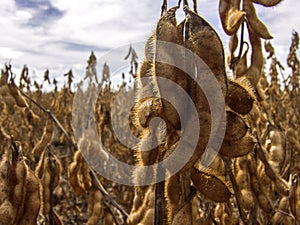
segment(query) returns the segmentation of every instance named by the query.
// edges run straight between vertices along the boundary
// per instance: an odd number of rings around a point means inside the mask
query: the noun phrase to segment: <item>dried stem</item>
[[[193,0],[194,6],[194,12],[197,13],[198,13],[198,5],[197,0]]]
[[[163,0],[163,3],[161,9],[161,16],[166,12],[167,8],[167,0]]]
[[[17,159],[20,152],[19,153],[19,149],[15,141],[14,140],[13,136],[11,134],[10,138],[11,146],[13,147],[12,156],[12,160],[14,163]]]
[[[50,189],[50,204],[49,221],[50,225],[54,225],[55,224],[54,221],[53,200],[53,192],[55,188],[54,187],[54,181],[56,174],[56,170],[55,168],[51,168],[53,164],[51,162],[50,165],[51,173],[50,177],[51,177],[49,189]],[[49,144],[47,147],[48,152],[49,151],[51,151],[51,148]]]
[[[238,56],[238,60],[241,58],[243,50],[244,40],[244,32],[245,22],[243,22],[241,26],[241,32],[240,43],[240,47]]]
[[[166,223],[166,210],[165,195],[164,191],[165,185],[165,179],[162,179],[164,180],[160,182],[156,182],[155,186],[155,206],[154,217],[154,225],[165,225]],[[159,175],[159,171],[162,171],[164,174],[165,176],[165,171],[163,167],[163,165],[159,164],[158,165],[156,173],[156,181],[158,180]],[[162,159],[161,152],[159,152],[158,159],[159,163]]]
[[[266,149],[262,146],[261,142],[257,136],[256,135],[257,144],[258,142],[259,151],[257,151],[257,154],[260,159],[264,164],[265,166],[265,170],[268,170],[272,177],[278,177],[277,173],[275,173],[272,167],[269,163],[267,158],[267,154],[268,154]]]
[[[179,0],[177,5],[179,6],[177,7],[180,7],[182,0]]]
[[[241,206],[241,202],[240,193],[238,189],[237,183],[233,174],[231,170],[231,160],[226,157],[222,157],[222,159],[224,162],[227,174],[229,175],[232,185],[234,191],[237,204],[239,212],[239,213],[244,224],[249,224],[249,222],[244,211],[243,210]]]
[[[112,198],[103,186],[99,180],[97,176],[97,175],[94,170],[90,168],[90,170],[94,180],[95,180],[96,184],[98,188],[102,193],[103,194],[105,195],[106,199],[122,213],[126,218],[128,217],[128,213]]]
[[[165,218],[164,214],[165,209],[164,190],[164,182],[162,181],[163,182],[156,183],[155,188],[155,202],[154,225],[165,225]]]
[[[55,123],[64,134],[67,138],[68,140],[77,151],[77,146],[74,142],[71,137],[68,133],[63,127],[62,125],[58,120],[54,114],[48,109],[47,109],[41,105],[28,95],[13,82],[12,81],[12,85],[13,85],[19,90],[21,94],[33,103],[44,112],[49,115],[49,116]]]

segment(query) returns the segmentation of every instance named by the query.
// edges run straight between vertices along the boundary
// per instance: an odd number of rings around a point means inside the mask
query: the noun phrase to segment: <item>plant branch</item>
[[[231,169],[231,160],[227,158],[222,156],[222,160],[224,161],[226,171],[230,178],[235,195],[236,200],[238,208],[239,213],[244,224],[248,224],[249,222],[244,211],[243,210],[241,206],[241,202],[240,193],[238,189],[237,183]]]
[[[112,198],[103,186],[99,180],[96,173],[95,172],[91,167],[90,170],[94,180],[95,180],[97,186],[100,191],[104,194],[111,204],[117,208],[126,218],[128,217],[128,213]]]
[[[76,144],[72,139],[70,135],[68,133],[63,127],[62,125],[53,113],[48,109],[47,109],[41,105],[28,95],[16,85],[13,82],[12,85],[13,85],[19,90],[21,94],[33,103],[40,109],[48,115],[55,123],[64,134],[67,138],[68,140],[77,151],[77,147],[78,148]]]
[[[197,15],[198,13],[198,5],[197,0],[193,0],[194,6],[194,11]]]
[[[240,43],[240,47],[238,56],[238,60],[241,58],[243,50],[244,40],[244,32],[245,22],[243,22],[241,26],[241,32]]]
[[[167,0],[163,0],[163,3],[161,7],[161,16],[166,12],[167,8]]]

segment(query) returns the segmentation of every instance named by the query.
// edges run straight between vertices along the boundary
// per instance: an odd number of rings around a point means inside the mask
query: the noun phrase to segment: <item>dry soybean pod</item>
[[[229,107],[234,111],[237,113],[244,115],[249,113],[252,109],[254,103],[256,99],[253,91],[251,86],[247,80],[248,79],[241,78],[233,81],[232,80],[228,80],[228,91],[226,97],[226,102]]]
[[[74,155],[73,160],[73,162],[69,165],[68,172],[69,183],[77,195],[84,195],[86,192],[82,185],[80,183],[78,178],[78,174],[80,170],[80,166],[81,154],[80,150],[77,150]]]
[[[14,98],[15,99],[18,106],[23,108],[28,107],[28,105],[24,98],[20,94],[14,83],[10,84],[8,84],[9,89],[10,93]]]
[[[102,216],[104,216],[104,211],[103,204],[102,199],[103,201],[103,196],[100,190],[99,190],[95,188],[91,188],[88,195],[88,212],[89,216],[87,224],[90,225],[96,225],[98,224],[101,217]]]
[[[278,206],[278,210],[276,210],[275,214],[271,217],[270,222],[267,224],[282,224],[285,219],[287,219],[286,216],[293,217],[288,213],[289,205],[289,198],[287,197],[282,197],[279,202]],[[289,224],[291,224],[290,222]]]
[[[155,59],[153,71],[153,86],[158,88],[158,92],[161,98],[163,108],[164,118],[167,121],[176,129],[180,129],[181,125],[179,115],[180,112],[177,112],[173,105],[177,103],[182,106],[179,110],[183,112],[187,109],[184,107],[186,103],[178,93],[174,89],[174,84],[167,82],[163,83],[155,79],[165,78],[176,83],[178,85],[185,90],[187,89],[187,77],[185,73],[174,65],[179,63],[178,56],[179,58],[183,57],[182,52],[178,46],[183,46],[183,33],[182,26],[177,25],[176,16],[176,12],[179,7],[172,7],[161,17],[157,24],[155,32],[156,39],[155,40]],[[165,96],[170,100],[172,100],[172,104],[168,101],[164,100]],[[170,64],[160,62],[167,60]],[[171,42],[173,45],[169,45]],[[157,84],[154,83],[158,81]]]
[[[257,152],[259,159],[263,162],[265,167],[265,171],[268,177],[274,182],[275,186],[279,193],[285,196],[288,196],[289,194],[289,189],[290,189],[288,184],[284,179],[280,177],[278,173],[276,173],[269,163],[267,159],[267,153],[263,146],[261,145],[259,141],[258,140],[258,144],[259,148]]]
[[[14,222],[18,223],[20,219],[20,216],[22,216],[24,212],[25,199],[26,195],[26,187],[27,169],[24,160],[20,159],[17,162],[15,170],[16,172],[17,183],[15,187],[14,186],[13,197],[13,205],[15,205],[17,209],[17,214],[16,221]]]
[[[26,193],[24,209],[24,213],[21,218],[19,224],[20,225],[32,225],[36,224],[38,215],[39,213],[41,202],[39,189],[40,183],[39,179],[36,176],[29,168],[27,168],[28,172],[27,171],[26,186]]]
[[[230,184],[226,181],[224,176],[219,175],[218,172],[208,168],[205,169],[200,171],[198,169],[194,168],[193,168],[191,176],[191,178],[198,191],[204,195],[204,196],[213,201],[218,202],[225,202],[230,198],[232,191]]]
[[[250,175],[250,179],[251,189],[253,192],[259,204],[263,211],[269,214],[273,212],[274,211],[274,207],[272,203],[262,191],[257,175],[257,171],[255,158],[253,157],[252,157],[248,159],[248,168]]]
[[[220,0],[219,3],[219,15],[221,19],[222,25],[224,30],[228,35],[232,35],[230,31],[227,30],[227,21],[229,10],[231,9],[232,5],[232,0]]]
[[[247,160],[248,156],[244,156],[244,157],[237,158],[235,162],[236,167],[235,168],[235,173],[236,181],[241,193],[241,204],[244,209],[248,210],[254,207],[254,198],[253,194],[251,190],[250,183],[250,178],[249,173],[247,167]]]
[[[272,7],[280,3],[282,0],[252,0],[253,2],[254,3],[259,4],[266,7]]]
[[[27,174],[27,165],[26,165],[23,157],[21,151],[21,147],[17,145],[17,144],[13,139],[11,136],[11,141],[9,151],[11,151],[11,157],[10,161],[11,165],[11,172],[13,172],[9,175],[11,176],[11,181],[7,183],[9,184],[8,188],[10,189],[11,193],[10,193],[12,197],[10,197],[13,206],[16,210],[16,216],[14,220],[14,223],[18,223],[20,219],[24,212],[24,208],[26,191],[26,186],[25,186]],[[13,180],[15,180],[11,183],[9,183]]]
[[[300,199],[299,195],[300,191],[299,179],[299,175],[298,174],[294,174],[292,178],[292,182],[291,195],[289,199],[290,207],[291,211],[298,223],[300,223],[300,212],[299,207]]]
[[[251,65],[247,71],[246,72],[246,76],[254,88],[257,84],[261,76],[262,71],[264,62],[263,57],[261,40],[253,30],[251,26],[248,26],[249,36],[250,41],[252,50],[251,59]]]
[[[42,136],[40,140],[34,147],[32,151],[32,154],[38,156],[40,156],[42,152],[46,149],[47,146],[51,141],[53,133],[53,122],[49,120],[48,120],[45,127],[44,128]]]
[[[144,198],[139,201],[140,205],[136,205],[136,206],[133,211],[132,211],[127,219],[127,223],[130,225],[141,224],[141,221],[144,221],[145,225],[152,224],[153,224],[153,217],[151,218],[148,217],[151,215],[155,216],[154,215],[154,196],[155,198],[154,188],[150,186],[149,186],[145,192]],[[140,191],[142,190],[137,190]]]
[[[273,38],[269,32],[267,28],[263,23],[264,22],[260,21],[256,14],[256,11],[252,1],[250,0],[244,0],[243,3],[243,9],[245,10],[248,23],[250,26],[258,36],[264,39],[271,39]]]
[[[23,215],[25,196],[25,187],[23,187],[26,176],[26,169],[22,157],[19,153],[19,149],[11,136],[11,140],[10,147],[6,148],[0,164],[0,174],[1,172],[0,181],[0,209],[1,223],[3,220],[3,224],[16,224],[19,220],[22,213]]]
[[[236,62],[236,58],[234,54],[234,53],[236,50],[238,46],[238,37],[236,32],[235,34],[231,35],[230,39],[229,40],[228,46],[229,50],[229,55],[227,59],[228,62],[230,62],[230,69],[233,69],[235,66]]]
[[[226,140],[225,138],[220,149],[219,153],[224,156],[231,157],[236,158],[234,157],[239,157],[244,156],[251,152],[254,148],[256,143],[256,140],[255,139],[249,131],[247,131],[246,135],[240,139],[236,140]]]
[[[228,110],[226,112],[226,130],[224,139],[229,140],[237,140],[243,138],[246,134],[248,130],[248,127],[243,118],[237,114],[232,111]]]
[[[225,69],[225,55],[222,42],[218,34],[208,22],[198,15],[196,14],[187,7],[183,7],[188,16],[187,19],[189,34],[188,41],[190,44],[189,46],[193,52],[199,56],[206,64],[214,75],[218,81],[224,96],[226,95],[227,87],[227,79]],[[204,76],[206,69],[204,66],[203,68],[199,68],[198,72],[202,73],[197,76]]]

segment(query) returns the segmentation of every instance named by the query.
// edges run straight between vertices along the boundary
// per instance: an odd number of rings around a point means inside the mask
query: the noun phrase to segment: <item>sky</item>
[[[153,31],[160,15],[161,1],[153,0],[24,0],[0,0],[0,60],[1,66],[10,61],[16,74],[19,73],[24,64],[28,65],[31,79],[41,82],[45,70],[50,69],[50,79],[56,78],[62,84],[66,82],[66,78],[62,75],[72,69],[75,77],[75,82],[84,77],[86,62],[92,50],[98,58],[98,74],[101,74],[103,63],[106,62],[110,65],[115,64],[114,60],[104,57],[118,48],[118,59],[123,61],[130,43],[144,43],[147,38]],[[299,12],[300,8],[300,1],[294,0],[284,0],[277,7],[265,8],[256,5],[257,12],[260,18],[268,27],[274,38],[271,42],[275,48],[277,56],[285,67],[286,59],[291,41],[291,34],[293,30],[300,32]],[[218,0],[198,0],[199,14],[205,18],[218,32],[224,44],[225,52],[228,53],[228,37],[222,29],[218,13]],[[138,48],[139,61],[143,58],[142,48]],[[169,6],[174,6],[178,0],[168,0]],[[116,68],[112,73],[118,73],[126,68]]]

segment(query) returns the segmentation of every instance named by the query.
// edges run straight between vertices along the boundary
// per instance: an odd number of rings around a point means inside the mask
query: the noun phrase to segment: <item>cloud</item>
[[[266,8],[256,5],[257,12],[260,18],[267,26],[270,32],[274,38],[271,41],[271,42],[275,49],[276,56],[281,63],[285,68],[285,75],[290,75],[291,71],[287,66],[286,60],[289,52],[289,48],[291,43],[292,32],[295,31],[300,32],[299,13],[300,1],[291,1],[285,0],[275,7]],[[299,57],[299,51],[298,54]]]
[[[83,1],[65,0],[0,0],[0,62],[4,63],[12,59],[12,64],[18,73],[24,64],[27,64],[32,72],[35,71],[35,78],[40,80],[45,69],[50,69],[50,77],[57,77],[61,82],[65,82],[63,75],[72,67],[75,77],[84,77],[86,61],[92,49],[99,59],[98,70],[99,75],[105,60],[100,60],[109,50],[123,45],[125,50],[130,43],[144,42],[155,28],[155,24],[160,15],[161,1],[145,0],[141,1],[133,0],[87,0]],[[284,59],[288,51],[292,29],[300,30],[297,11],[300,5],[298,1],[291,2],[286,0],[276,8],[268,8],[256,7],[260,17],[267,25],[274,36],[273,42],[278,56]],[[226,54],[227,52],[228,36],[223,32],[218,13],[218,1],[198,0],[199,12],[208,22],[214,26],[224,43]],[[118,59],[122,61],[127,51],[122,51],[107,63],[112,64]],[[177,5],[178,0],[168,0],[169,6]],[[139,59],[143,58],[142,49],[139,53]],[[180,12],[179,18],[183,18],[184,14]]]
[[[11,59],[16,59],[23,55],[23,53],[19,51],[16,51],[10,48],[4,47],[0,47],[0,56],[3,57],[7,57]]]
[[[51,2],[46,0],[15,0],[16,5],[16,9],[25,10],[32,14],[31,15],[31,16],[27,22],[27,25],[36,26],[40,26],[45,27],[50,23],[53,21],[63,17],[64,13],[64,11],[59,9],[51,4]]]

